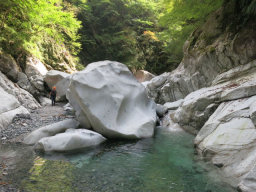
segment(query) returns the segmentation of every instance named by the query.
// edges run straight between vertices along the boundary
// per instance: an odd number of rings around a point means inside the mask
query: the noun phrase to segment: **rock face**
[[[43,139],[39,140],[35,147],[36,149],[46,151],[46,152],[53,151],[63,152],[68,151],[72,151],[86,148],[98,145],[106,140],[103,136],[95,132],[89,130],[83,129],[69,129],[64,133],[60,133],[54,136],[42,138]]]
[[[66,73],[60,71],[52,70],[48,72],[45,77],[44,80],[47,84],[49,88],[53,88],[51,87],[56,86],[57,96],[56,100],[61,101],[67,100],[66,99],[66,93],[70,83],[70,75]]]
[[[36,130],[31,133],[26,137],[25,137],[23,142],[26,144],[30,145],[34,145],[35,144],[41,139],[45,137],[53,136],[59,133],[64,132],[68,129],[72,128],[76,128],[80,125],[79,124],[76,120],[72,119],[68,119],[43,127],[42,127]]]
[[[4,88],[3,89],[3,90],[12,95],[25,107],[29,109],[35,109],[39,107],[40,107],[40,105],[31,94],[18,86],[8,79],[5,75],[0,72],[0,87]]]
[[[188,129],[196,133],[196,130],[200,130],[203,125],[221,102],[243,98],[252,96],[256,94],[256,71],[250,69],[250,68],[244,71],[241,71],[244,75],[236,77],[229,81],[223,82],[217,85],[201,89],[190,94],[184,99],[184,102],[180,108],[175,112],[174,120],[184,127],[188,127]],[[225,74],[232,74],[232,71],[237,71],[237,69],[235,68],[221,75],[221,76],[225,76]],[[251,64],[256,62],[254,60]]]
[[[152,74],[147,71],[143,70],[139,70],[137,71],[136,71],[134,75],[135,75],[135,77],[139,82],[143,82],[148,81],[155,77],[156,76]]]
[[[230,29],[230,27],[236,18],[231,17],[237,14],[234,3],[230,0],[226,7],[220,9],[211,15],[203,26],[194,31],[184,45],[184,57],[178,68],[170,73],[163,74],[154,78],[146,85],[150,96],[158,103],[172,102],[183,98],[190,93],[204,87],[210,86],[215,77],[221,73],[238,66],[242,66],[256,59],[256,35],[255,21],[253,18],[246,23],[240,30]],[[222,24],[224,20],[226,24]]]
[[[1,102],[0,107],[0,130],[3,129],[5,129],[12,121],[14,117],[18,114],[29,114],[29,111],[23,107],[21,105],[17,99],[12,95],[11,95],[6,92],[0,87],[0,98]]]
[[[256,130],[255,125],[250,117],[250,106],[256,103],[256,96],[253,97],[226,102],[220,104],[218,108],[205,124],[198,134],[195,140],[195,143],[200,154],[209,157],[213,163],[221,168],[227,175],[231,177],[235,177],[242,181],[241,188],[249,189],[251,184],[247,185],[249,176],[254,170],[256,159]],[[255,191],[252,189],[250,190],[242,190],[245,191]],[[245,175],[249,173],[248,177]]]
[[[18,73],[21,72],[21,68],[18,66],[16,62],[10,55],[0,52],[0,71],[5,74],[9,78],[13,81],[17,82],[18,77]]]
[[[76,111],[76,115],[82,125],[87,128],[91,127],[97,132],[107,137],[114,138],[132,138],[130,139],[151,137],[154,131],[156,120],[156,114],[155,103],[150,99],[147,96],[144,86],[137,81],[127,67],[121,63],[109,61],[103,61],[94,63],[87,66],[85,70],[72,75],[71,81],[67,96],[70,103]]]

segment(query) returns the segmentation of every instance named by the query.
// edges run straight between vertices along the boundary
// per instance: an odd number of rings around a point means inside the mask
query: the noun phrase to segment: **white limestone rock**
[[[69,129],[64,133],[60,133],[54,136],[48,137],[43,138],[39,140],[35,147],[36,149],[45,151],[46,152],[54,151],[61,152],[72,151],[86,148],[96,146],[100,144],[106,140],[103,136],[98,133],[89,130],[83,129]]]
[[[194,92],[190,93],[184,100],[184,102],[181,107],[179,107],[175,114],[174,119],[175,121],[183,126],[188,126],[192,129],[196,130],[200,130],[209,117],[214,111],[218,105],[219,102],[229,101],[230,100],[234,100],[251,96],[256,95],[256,72],[253,71],[252,73],[217,85],[211,87],[203,88]]]
[[[41,96],[40,98],[39,96],[39,101],[42,106],[50,106],[52,103],[51,99]]]
[[[30,114],[28,110],[21,106],[21,105],[19,102],[13,95],[9,94],[6,92],[0,87],[0,125],[0,130],[3,129],[5,129],[12,121],[16,114]]]
[[[242,180],[239,184],[238,187],[239,191],[244,192],[252,192],[256,191],[256,166],[254,166],[254,167]]]
[[[52,124],[42,127],[34,131],[24,138],[24,141],[23,141],[25,144],[32,145],[36,143],[41,139],[45,137],[53,136],[57,134],[65,131],[70,128],[76,128],[79,126],[79,122],[73,119],[68,119]]]
[[[169,110],[168,112],[163,118],[161,122],[161,125],[165,131],[171,132],[175,132],[184,131],[180,125],[174,122],[172,118],[173,118],[174,112],[173,110]]]
[[[35,109],[39,107],[40,107],[40,105],[30,93],[25,90],[21,88],[16,84],[15,84],[7,78],[4,74],[0,72],[0,87],[1,87],[8,93],[14,96],[25,108],[30,109]]]
[[[256,102],[255,102],[251,104],[249,112],[251,120],[252,120],[255,126],[256,126]]]
[[[39,91],[42,92],[44,91],[44,82],[43,78],[46,74],[48,70],[47,70],[45,66],[41,61],[36,58],[32,57],[28,57],[26,61],[25,73],[27,76],[31,84],[35,88]]]
[[[0,87],[0,114],[14,109],[19,107],[20,105],[19,101],[12,95],[11,95],[6,92]]]
[[[71,76],[67,76],[67,77],[63,79],[56,84],[57,97],[56,100],[59,101],[65,101],[67,100],[66,95],[68,89],[70,84],[70,80]]]
[[[52,70],[48,72],[45,77],[44,80],[47,84],[49,88],[53,88],[51,87],[56,86],[57,95],[56,100],[59,101],[65,101],[66,99],[66,93],[70,83],[70,74],[68,74],[64,72],[53,70]]]
[[[35,75],[44,76],[46,75],[48,71],[45,66],[41,61],[36,58],[32,57],[28,57],[26,61],[26,65],[25,72],[28,77],[34,76]]]
[[[47,84],[49,88],[53,88],[51,87],[56,86],[56,84],[65,78],[69,76],[69,74],[67,74],[67,73],[55,70],[52,70],[48,71],[44,78],[44,80]]]
[[[71,115],[75,115],[75,111],[74,108],[69,104],[71,103],[67,103],[64,107],[63,105],[64,111],[66,111],[66,113]]]
[[[180,100],[173,102],[168,102],[163,105],[169,110],[175,110],[183,104],[184,100],[185,99],[180,99]]]
[[[157,104],[156,107],[156,112],[159,117],[163,117],[167,112],[168,110],[168,108],[163,105],[159,104]]]
[[[154,131],[156,120],[156,113],[155,104],[152,100],[148,98],[145,89],[134,77],[127,67],[121,63],[109,61],[95,62],[87,66],[85,70],[72,75],[71,83],[67,95],[69,102],[76,111],[76,115],[81,124],[87,128],[92,127],[97,132],[107,137],[116,138],[127,138],[131,139],[140,138],[151,137]]]
[[[228,177],[233,177],[241,181],[248,173],[252,171],[256,161],[256,130],[255,126],[250,118],[250,107],[256,100],[256,96],[253,97],[226,102],[220,104],[216,111],[212,115],[199,132],[195,139],[195,144],[199,153],[200,154],[207,157],[211,159],[212,163],[220,167],[225,172]],[[246,188],[245,184],[246,182],[240,184],[242,188]]]
[[[19,106],[19,107],[5,112],[0,114],[0,130],[2,129],[6,129],[8,126],[9,125],[11,124],[13,119],[17,114],[30,115],[29,111],[25,108],[23,106]]]

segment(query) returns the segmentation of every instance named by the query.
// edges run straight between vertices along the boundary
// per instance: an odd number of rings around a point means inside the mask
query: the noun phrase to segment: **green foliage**
[[[153,72],[158,73],[164,72],[163,65],[165,65],[164,58],[168,58],[162,54],[163,44],[156,38],[152,36],[148,36],[143,33],[146,31],[151,31],[155,34],[158,29],[157,24],[157,19],[156,14],[158,16],[157,1],[151,0],[102,0],[94,1],[90,0],[86,1],[78,0],[69,0],[70,3],[76,6],[79,10],[78,17],[81,22],[82,20],[82,28],[79,32],[81,36],[82,50],[79,55],[84,65],[95,61],[104,60],[114,60],[124,63],[132,69],[148,69]]]
[[[77,41],[79,37],[77,33],[80,26],[80,23],[72,12],[65,10],[64,12],[63,2],[60,0],[36,0],[38,1],[30,0],[6,0],[0,2],[0,46],[7,52],[13,55],[17,60],[27,54],[31,54],[46,62],[47,64],[51,64],[47,58],[53,56],[55,62],[60,62],[64,60],[63,58],[67,51],[77,55],[80,45]]]
[[[161,6],[163,7],[163,11],[160,16],[159,20],[159,24],[164,30],[159,33],[159,37],[165,44],[165,50],[169,55],[169,62],[178,63],[180,62],[183,56],[182,48],[184,43],[191,33],[193,31],[204,22],[209,14],[210,13],[218,8],[223,4],[223,0],[214,0],[216,1],[208,0],[163,0]]]

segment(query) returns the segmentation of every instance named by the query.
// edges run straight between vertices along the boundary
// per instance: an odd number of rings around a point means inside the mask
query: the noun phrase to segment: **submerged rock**
[[[83,129],[69,129],[64,133],[60,133],[54,136],[42,138],[38,142],[35,146],[36,149],[46,151],[44,152],[54,151],[63,152],[68,151],[72,151],[86,148],[98,145],[106,140],[103,136],[95,132],[89,130]]]
[[[139,138],[151,137],[154,131],[156,120],[156,113],[155,104],[152,100],[148,98],[144,86],[140,84],[126,66],[118,62],[106,61],[93,63],[87,66],[86,69],[73,75],[71,81],[67,96],[70,103],[75,110],[77,118],[84,127],[88,128],[92,127],[97,132],[107,137],[116,138],[128,138],[132,139]]]
[[[78,121],[77,121],[73,119],[69,119],[45,126],[38,129],[29,134],[26,138],[25,136],[23,143],[24,141],[25,144],[32,145],[36,143],[41,139],[45,137],[53,136],[57,134],[65,131],[70,128],[77,128],[79,125]]]

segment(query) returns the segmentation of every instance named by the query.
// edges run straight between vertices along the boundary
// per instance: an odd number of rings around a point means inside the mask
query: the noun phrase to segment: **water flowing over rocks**
[[[39,140],[36,145],[35,148],[38,150],[42,150],[46,152],[53,151],[63,152],[68,151],[72,151],[94,146],[98,145],[106,140],[103,136],[95,132],[89,130],[83,129],[67,129],[64,133],[60,133],[50,137],[45,137]]]
[[[156,113],[155,104],[152,100],[148,98],[144,86],[140,84],[126,66],[118,62],[106,61],[93,63],[87,66],[85,70],[72,75],[69,89],[67,93],[68,100],[76,112],[77,119],[79,120],[83,127],[88,128],[92,127],[92,129],[106,137],[115,138],[127,138],[132,139],[150,137],[153,135],[156,121]]]

